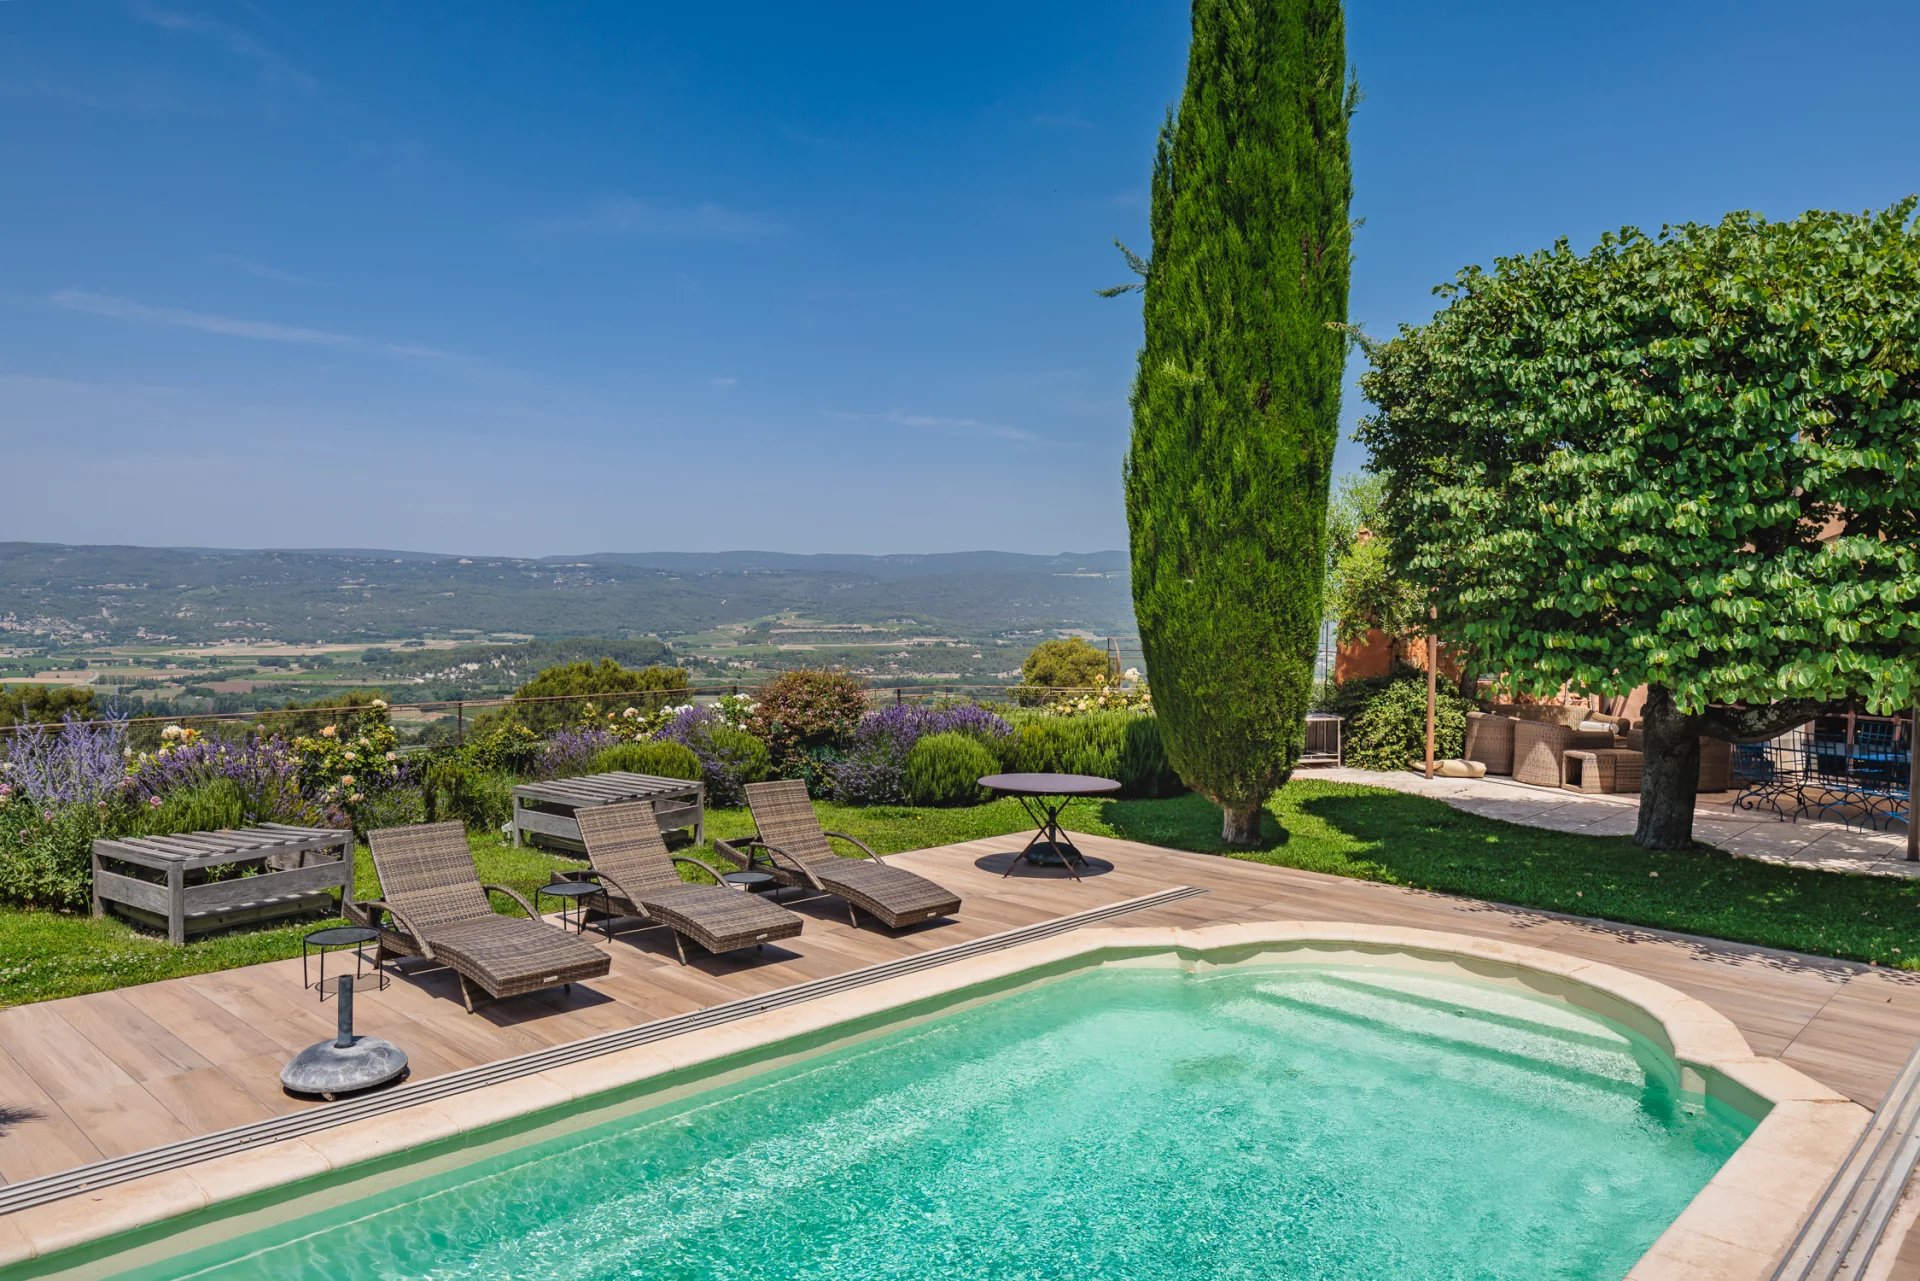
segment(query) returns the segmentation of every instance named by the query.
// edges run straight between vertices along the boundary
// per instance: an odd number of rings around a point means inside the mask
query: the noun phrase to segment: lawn
[[[1737,859],[1713,850],[1663,854],[1640,850],[1624,837],[1580,836],[1520,826],[1456,811],[1431,798],[1303,778],[1290,784],[1271,803],[1270,847],[1233,856],[1267,863],[1908,969],[1920,969],[1920,882],[1899,878],[1846,875]],[[21,1003],[294,956],[310,923],[202,938],[179,950],[114,920],[4,910],[0,919],[0,1004]],[[824,825],[860,836],[883,854],[1020,831],[1029,823],[1015,801],[955,809],[819,805]],[[1170,799],[1074,802],[1065,821],[1075,830],[1202,852],[1219,852],[1219,810],[1195,796]],[[495,835],[471,839],[481,878],[530,892],[562,865],[539,851],[513,849]],[[752,822],[744,810],[715,810],[708,817],[712,836],[749,834]],[[364,848],[359,855],[357,894],[372,898],[378,889]]]

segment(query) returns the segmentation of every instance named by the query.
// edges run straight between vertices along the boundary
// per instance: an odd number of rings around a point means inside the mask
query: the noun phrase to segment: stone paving
[[[1920,878],[1920,864],[1906,861],[1906,830],[1901,824],[1882,831],[1811,819],[1781,819],[1768,810],[1744,811],[1732,808],[1734,792],[1702,794],[1697,800],[1694,838],[1746,858],[1832,870]],[[1378,772],[1343,767],[1300,770],[1298,776],[1372,785],[1436,798],[1467,812],[1545,829],[1599,835],[1631,835],[1637,823],[1637,795],[1594,795],[1537,787],[1494,776],[1477,779],[1426,778],[1414,771]]]

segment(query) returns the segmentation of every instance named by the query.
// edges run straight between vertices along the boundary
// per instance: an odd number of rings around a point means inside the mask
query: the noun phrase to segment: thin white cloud
[[[878,413],[834,412],[830,416],[846,420],[877,422],[906,428],[985,438],[1025,444],[1036,443],[1040,438],[1032,432],[1012,425],[990,422],[968,417],[944,416],[910,412],[897,408]]]
[[[737,385],[740,380],[733,376],[719,376],[708,379],[709,386],[719,389],[730,388]]]
[[[49,294],[49,303],[62,309],[132,324],[200,331],[228,337],[347,350],[409,360],[432,361],[473,374],[492,372],[488,361],[462,352],[419,344],[386,341],[319,329],[148,304],[118,296],[68,289]]]
[[[690,205],[670,205],[639,198],[621,197],[601,201],[581,215],[553,220],[543,225],[550,232],[614,234],[667,239],[753,240],[775,235],[784,230],[779,223],[768,218],[709,202]]]
[[[362,340],[354,336],[315,329],[151,305],[120,297],[68,289],[49,294],[49,302],[59,308],[132,323],[197,330],[229,336],[276,342],[343,347],[362,346]]]
[[[146,0],[135,0],[128,6],[132,16],[139,21],[165,30],[192,34],[217,43],[232,55],[253,63],[265,79],[309,93],[319,88],[315,78],[292,64],[269,47],[245,31],[214,18],[164,9]]]
[[[209,256],[211,261],[240,271],[258,278],[279,283],[311,287],[324,287],[325,282],[237,255],[218,253]]]

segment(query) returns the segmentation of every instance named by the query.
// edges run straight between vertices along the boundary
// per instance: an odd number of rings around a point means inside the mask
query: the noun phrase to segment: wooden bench
[[[138,922],[165,927],[170,944],[183,945],[188,933],[312,912],[330,914],[336,910],[332,891],[339,890],[339,911],[352,904],[353,864],[351,831],[264,824],[245,828],[162,836],[97,839],[92,843],[92,914],[98,918],[112,902]],[[206,875],[214,869],[229,869],[238,875]]]
[[[662,834],[689,828],[695,845],[704,841],[704,786],[701,782],[620,771],[519,785],[513,789],[513,843],[517,847],[525,843],[577,853],[585,852],[574,815],[579,809],[640,800],[652,800]]]

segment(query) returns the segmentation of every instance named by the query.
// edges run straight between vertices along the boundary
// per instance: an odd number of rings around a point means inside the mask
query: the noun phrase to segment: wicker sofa
[[[1463,754],[1464,759],[1484,764],[1489,775],[1511,775],[1513,771],[1515,719],[1507,716],[1475,711],[1467,714]]]
[[[1561,788],[1565,780],[1564,754],[1570,750],[1613,749],[1620,746],[1618,737],[1612,731],[1580,730],[1555,722],[1523,719],[1514,721],[1512,775],[1515,781],[1541,787]]]

